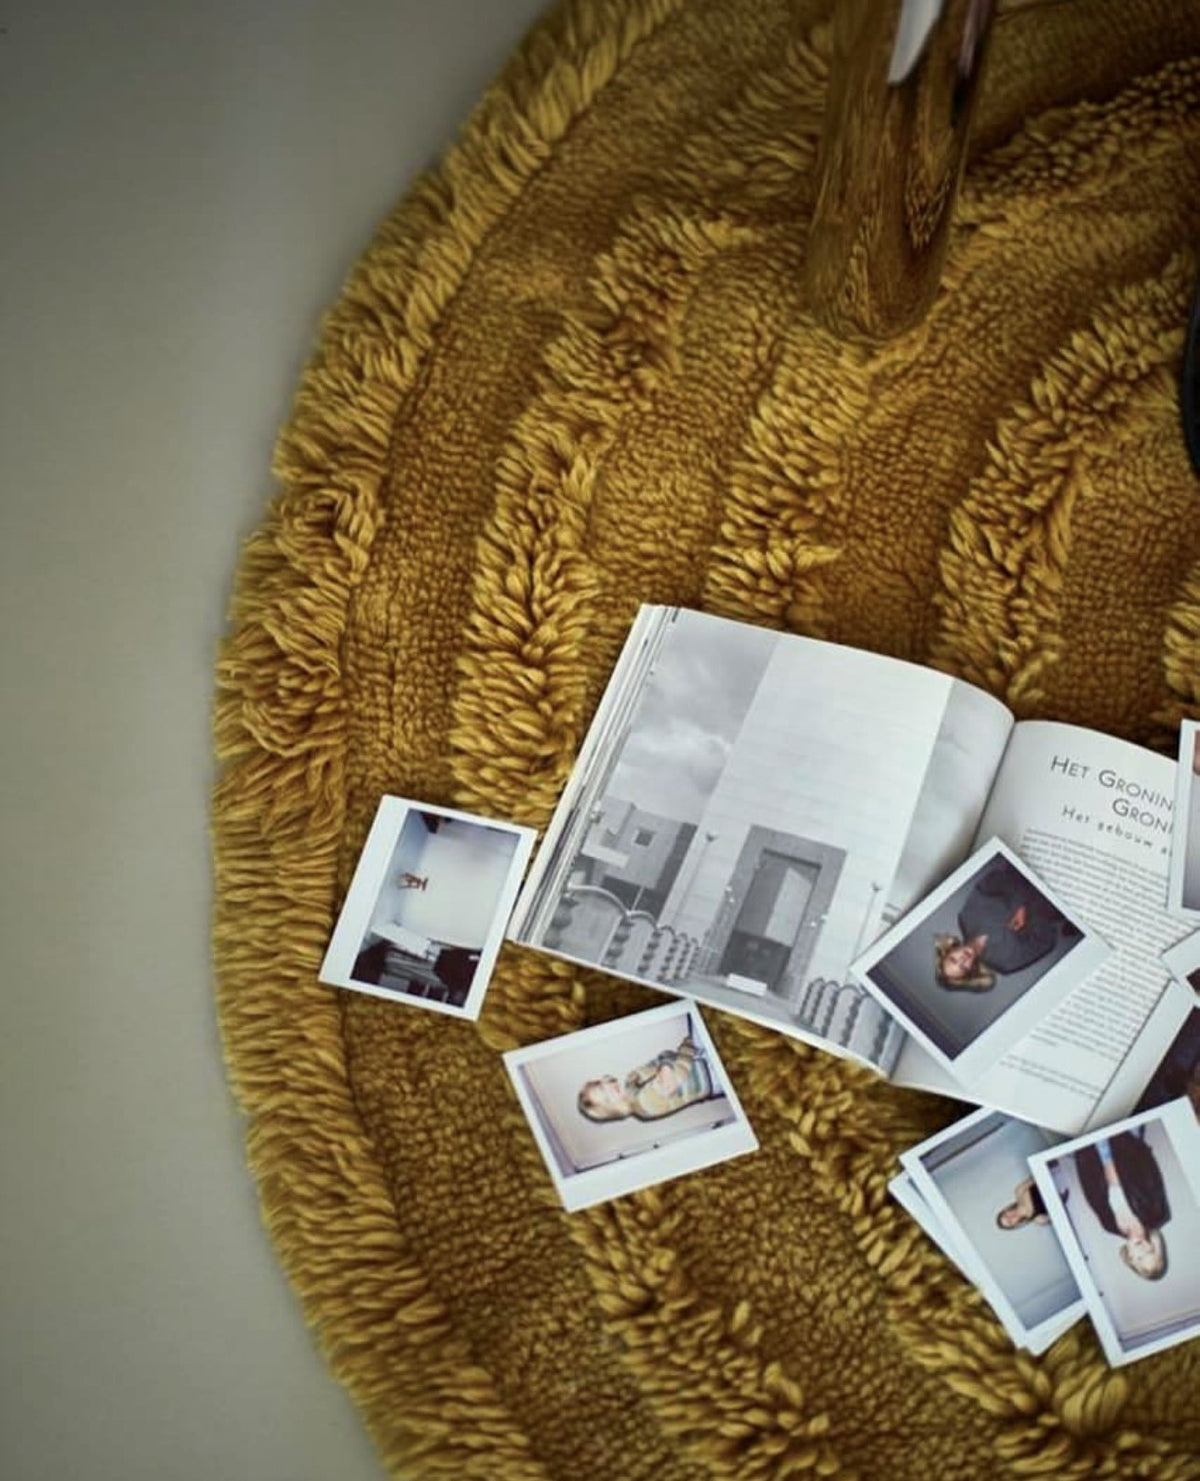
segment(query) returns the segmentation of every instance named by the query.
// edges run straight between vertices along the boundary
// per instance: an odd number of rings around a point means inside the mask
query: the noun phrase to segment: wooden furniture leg
[[[1200,50],[1200,4],[1195,0],[995,0],[870,0],[836,0],[828,100],[818,161],[817,198],[811,226],[807,279],[813,311],[819,320],[846,337],[887,338],[920,321],[937,291],[965,158],[998,146],[1032,114],[1087,99],[1102,102],[1138,76]],[[982,79],[986,52],[993,64]],[[896,45],[903,13],[905,34]]]
[[[937,291],[992,21],[993,0],[910,0],[900,36],[902,0],[838,0],[833,19],[833,50],[828,96],[818,163],[818,192],[810,231],[808,281],[814,314],[833,330],[847,336],[887,338],[921,320]]]

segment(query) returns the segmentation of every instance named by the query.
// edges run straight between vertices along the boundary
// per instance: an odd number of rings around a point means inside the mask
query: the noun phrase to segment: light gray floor
[[[355,1413],[323,1369],[262,1231],[220,1062],[208,969],[208,826],[210,673],[238,547],[269,494],[268,455],[320,312],[389,203],[442,146],[540,6],[540,0],[301,0],[285,5],[219,0],[10,0],[0,8],[0,366],[5,841],[2,891],[5,956],[1,1131],[0,1469],[7,1481],[253,1478],[376,1478],[380,1468]]]

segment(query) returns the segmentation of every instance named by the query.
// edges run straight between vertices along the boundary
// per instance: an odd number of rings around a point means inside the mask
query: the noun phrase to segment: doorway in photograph
[[[726,905],[714,924],[713,955],[719,974],[762,982],[772,994],[785,995],[790,984],[801,981],[832,898],[845,858],[845,851],[755,825],[749,830],[726,891]]]

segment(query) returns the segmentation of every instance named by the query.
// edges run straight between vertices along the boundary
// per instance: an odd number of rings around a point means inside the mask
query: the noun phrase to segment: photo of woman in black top
[[[998,858],[976,883],[958,913],[959,935],[935,935],[935,976],[939,985],[950,990],[985,992],[994,986],[998,976],[1020,971],[1047,956],[1065,935],[1079,936],[1078,930],[1005,858]]]

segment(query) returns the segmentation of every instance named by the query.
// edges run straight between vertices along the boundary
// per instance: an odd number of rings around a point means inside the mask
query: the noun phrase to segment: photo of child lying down
[[[548,1171],[566,1208],[577,1209],[705,1167],[754,1149],[758,1145],[697,1006],[687,1001],[673,1003],[505,1054],[506,1067]]]
[[[585,1082],[578,1098],[579,1111],[591,1120],[601,1122],[633,1117],[641,1121],[651,1121],[674,1115],[688,1106],[714,1097],[718,1092],[704,1052],[689,1038],[685,1038],[677,1049],[661,1051],[653,1060],[629,1072],[622,1081],[609,1074]]]

